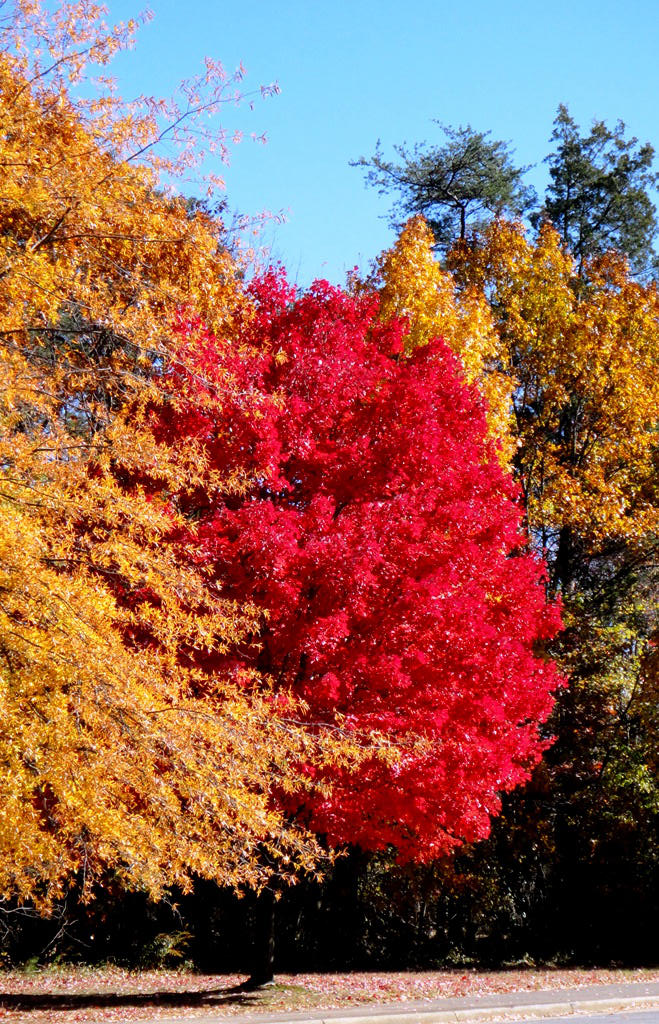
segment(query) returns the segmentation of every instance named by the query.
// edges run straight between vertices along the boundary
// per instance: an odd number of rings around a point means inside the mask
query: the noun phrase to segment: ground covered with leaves
[[[8,971],[0,974],[0,1021],[29,1021],[33,1024],[71,1024],[79,1022],[117,1022],[166,1019],[172,1017],[261,1015],[310,1010],[323,1010],[379,1003],[386,1004],[520,991],[567,988],[637,981],[659,981],[659,970],[579,969],[512,969],[486,973],[472,969],[422,972],[409,972],[277,975],[275,986],[251,993],[240,991],[243,975],[204,975],[181,971],[133,972],[114,967],[94,968],[57,968],[31,972]]]

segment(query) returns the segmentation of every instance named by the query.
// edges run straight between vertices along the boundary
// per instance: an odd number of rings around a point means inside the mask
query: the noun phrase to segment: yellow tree
[[[563,931],[568,921],[577,936],[586,918],[606,935],[615,905],[609,894],[626,891],[630,906],[646,906],[641,881],[657,870],[656,818],[659,799],[656,771],[657,719],[653,698],[656,687],[655,648],[658,621],[657,539],[659,522],[657,425],[659,405],[659,296],[656,285],[635,281],[624,258],[610,251],[585,261],[580,272],[551,225],[545,225],[532,240],[519,225],[496,221],[472,244],[456,246],[448,260],[459,288],[469,295],[475,287],[487,298],[499,341],[497,364],[508,376],[515,445],[514,469],[524,491],[530,532],[547,557],[550,587],[562,595],[566,628],[554,650],[571,683],[559,698],[553,724],[557,739],[528,789],[515,798],[496,828],[493,846],[481,857],[495,856],[505,891],[537,891],[541,901],[555,902]],[[542,878],[524,876],[525,866],[541,865]]]
[[[373,280],[380,284],[382,317],[401,316],[409,322],[406,343],[411,349],[441,335],[461,359],[467,379],[478,381],[490,408],[491,430],[515,456],[515,470],[524,492],[529,524],[546,549],[557,543],[559,530],[567,528],[597,544],[613,537],[642,537],[657,527],[657,506],[654,492],[656,437],[653,429],[659,397],[657,322],[659,303],[656,286],[639,284],[631,277],[625,260],[612,252],[589,262],[585,277],[576,279],[574,262],[548,224],[532,242],[519,225],[497,220],[473,243],[457,245],[449,256],[449,270],[443,270],[433,254],[433,235],[420,215],[408,222],[393,247],[379,258]]]
[[[501,396],[489,423],[507,439],[512,468],[523,490],[530,536],[545,555],[549,570],[548,588],[561,594],[565,630],[551,647],[570,684],[560,692],[549,727],[556,737],[528,785],[507,797],[490,839],[431,871],[423,882],[448,920],[477,919],[497,955],[502,955],[502,933],[510,932],[510,954],[557,952],[569,931],[571,949],[592,953],[602,941],[618,955],[632,947],[640,919],[639,953],[654,927],[654,905],[648,897],[656,875],[659,798],[656,646],[659,626],[658,521],[659,298],[656,285],[638,283],[619,254],[600,254],[579,268],[549,224],[530,237],[520,225],[499,220],[448,253],[445,271],[432,256],[433,240],[422,220],[414,218],[379,264],[383,308],[409,319],[409,345],[423,344],[432,334],[442,334],[486,393]],[[484,946],[465,946],[465,954],[477,954]]]
[[[512,453],[509,432],[510,379],[497,369],[499,340],[486,299],[477,288],[466,288],[459,296],[452,276],[441,267],[434,254],[434,237],[424,218],[418,214],[407,222],[393,247],[381,255],[377,261],[372,281],[380,288],[382,318],[403,317],[409,326],[405,341],[408,351],[426,343],[440,335],[461,360],[467,381],[478,383],[488,406],[488,421],[493,435],[500,443],[503,458],[507,460]]]
[[[46,909],[76,877],[87,894],[107,869],[156,896],[169,884],[188,885],[195,874],[232,885],[261,884],[265,875],[263,850],[281,871],[312,866],[320,852],[315,840],[270,807],[270,787],[303,786],[296,766],[312,760],[353,755],[336,741],[313,736],[295,723],[295,704],[288,705],[285,719],[263,686],[228,687],[222,679],[200,678],[190,666],[192,648],[221,649],[253,631],[256,610],[220,599],[201,569],[180,564],[167,538],[180,522],[172,495],[193,488],[205,468],[203,456],[192,444],[176,452],[155,438],[149,422],[155,407],[177,397],[164,394],[159,383],[172,357],[170,334],[175,319],[191,306],[217,334],[230,335],[233,315],[246,306],[239,281],[242,268],[228,252],[220,220],[162,188],[159,175],[179,172],[197,161],[199,120],[235,93],[218,64],[208,61],[202,78],[184,85],[182,104],[146,101],[139,110],[123,105],[107,84],[92,100],[76,100],[72,91],[91,65],[104,65],[118,49],[130,45],[135,24],[107,30],[99,7],[65,2],[53,14],[34,0],[5,5],[0,70],[0,712],[0,895],[33,901]],[[238,384],[228,375],[223,387],[208,389],[205,401],[219,404]],[[165,136],[180,145],[177,157],[164,161],[157,145]],[[240,490],[244,479],[214,479],[217,489]],[[162,486],[146,495],[139,485],[145,476]]]
[[[643,285],[632,278],[624,258],[610,252],[588,262],[583,277],[576,278],[574,264],[551,225],[543,226],[535,243],[527,238],[521,226],[497,221],[475,245],[455,248],[451,264],[467,296],[475,286],[487,295],[499,340],[498,361],[508,376],[517,450],[516,471],[524,491],[529,524],[545,548],[554,552],[554,583],[562,587],[571,577],[577,542],[593,552],[616,539],[639,540],[657,529],[658,515],[656,496],[656,424],[659,405],[659,297],[655,284]]]

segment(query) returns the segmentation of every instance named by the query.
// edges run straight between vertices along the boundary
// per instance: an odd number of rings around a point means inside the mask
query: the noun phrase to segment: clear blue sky
[[[362,170],[348,166],[351,159],[372,155],[379,138],[387,155],[395,142],[441,141],[433,118],[451,125],[466,124],[512,142],[519,164],[539,164],[528,179],[542,190],[546,173],[542,164],[558,103],[564,101],[583,128],[595,117],[611,122],[623,119],[630,133],[659,146],[659,0],[471,0],[463,5],[453,0],[253,0],[242,5],[236,0],[150,0],[155,19],[141,30],[136,51],[122,56],[115,69],[123,96],[136,92],[170,93],[180,78],[194,74],[205,54],[218,58],[230,69],[242,61],[247,70],[246,89],[277,80],[282,94],[253,106],[225,111],[229,125],[269,137],[266,147],[247,141],[233,151],[231,166],[224,171],[229,202],[242,212],[284,211],[288,222],[265,229],[264,240],[296,281],[305,286],[316,276],[343,284],[346,270],[356,264],[363,267],[394,238],[387,219],[389,201],[364,185]],[[125,19],[140,8],[128,0],[108,0],[111,19]]]

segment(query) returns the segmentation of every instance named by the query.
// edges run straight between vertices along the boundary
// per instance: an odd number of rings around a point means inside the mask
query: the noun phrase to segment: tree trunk
[[[566,594],[573,580],[573,553],[572,532],[569,526],[561,526],[553,570],[554,589]]]
[[[335,950],[326,949],[326,956],[336,963],[337,955],[343,969],[357,969],[362,966],[362,952],[364,933],[364,917],[359,898],[359,886],[369,860],[370,854],[352,846],[345,856],[337,858],[325,898],[333,909],[327,923]]]
[[[464,206],[460,206],[460,238],[463,242],[466,238],[466,210]]]
[[[270,886],[263,889],[257,897],[251,974],[246,985],[248,989],[256,989],[274,983],[275,929],[275,894],[272,880]]]

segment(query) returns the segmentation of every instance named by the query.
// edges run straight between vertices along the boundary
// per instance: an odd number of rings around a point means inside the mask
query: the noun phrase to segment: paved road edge
[[[524,1004],[513,1002],[492,1006],[421,1010],[375,1013],[362,1016],[354,1014],[343,1016],[318,1012],[315,1016],[301,1014],[277,1015],[276,1022],[257,1014],[234,1016],[209,1013],[203,1016],[159,1018],[159,1024],[245,1024],[340,1024],[482,1024],[491,1021],[522,1021],[585,1013],[598,1014],[655,1009],[659,1010],[659,998],[655,995],[644,995],[632,997],[618,997],[561,1000]]]

